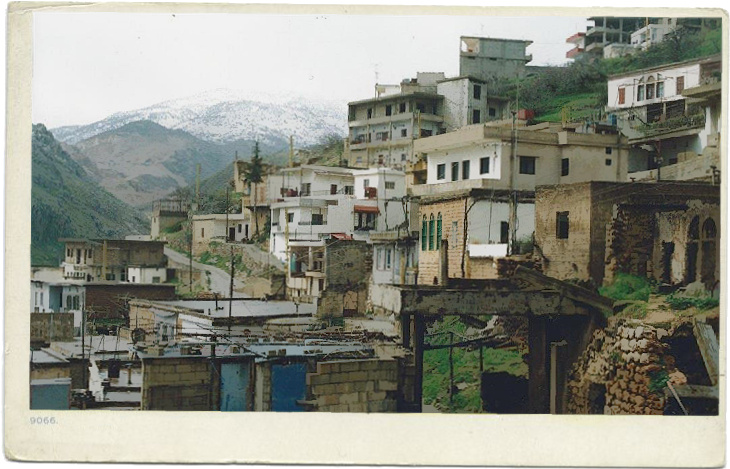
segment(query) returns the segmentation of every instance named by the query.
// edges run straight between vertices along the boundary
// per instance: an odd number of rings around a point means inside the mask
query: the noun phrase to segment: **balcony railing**
[[[685,128],[690,128],[703,127],[705,124],[705,113],[685,116],[685,115],[673,117],[660,122],[656,122],[639,126],[637,130],[645,134],[645,136],[652,135]]]

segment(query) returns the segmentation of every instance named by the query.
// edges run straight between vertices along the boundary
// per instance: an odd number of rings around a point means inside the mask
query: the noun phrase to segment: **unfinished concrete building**
[[[669,285],[685,285],[700,280],[707,291],[715,292],[719,289],[720,269],[719,257],[720,235],[720,187],[707,184],[679,183],[621,183],[590,182],[577,184],[538,187],[536,193],[536,252],[542,256],[543,271],[548,275],[557,278],[589,281],[598,286],[610,281],[617,272],[649,277]]]
[[[532,60],[532,55],[526,53],[526,49],[533,41],[463,36],[460,39],[461,43],[459,75],[475,77],[488,82],[500,79],[511,79],[524,76],[526,65]]]

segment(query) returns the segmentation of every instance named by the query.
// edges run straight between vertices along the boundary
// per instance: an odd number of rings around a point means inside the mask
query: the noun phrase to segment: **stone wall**
[[[442,215],[442,239],[448,240],[448,270],[450,278],[462,278],[466,276],[466,266],[469,262],[465,260],[465,275],[462,275],[462,259],[464,236],[464,221],[467,198],[462,197],[433,203],[422,202],[420,206],[421,221],[425,214],[427,222],[432,214],[434,218],[434,228],[436,230],[438,214]],[[434,234],[434,250],[423,250],[419,237],[418,268],[418,285],[434,285],[434,279],[439,278],[439,268],[440,246],[436,246],[436,237]],[[453,223],[456,222],[457,232],[452,234]],[[482,271],[478,265],[475,270],[475,275]]]
[[[166,358],[152,359],[148,358],[142,360],[142,369],[143,377],[141,410],[216,410],[218,401],[219,385],[216,373],[211,369],[212,364],[208,358]]]
[[[574,366],[569,376],[567,392],[567,412],[574,414],[663,414],[665,403],[663,389],[667,380],[675,384],[686,384],[686,378],[674,365],[674,359],[668,352],[668,345],[662,342],[662,338],[668,335],[667,330],[628,320],[615,320],[605,329],[599,329],[594,332],[592,341]]]
[[[399,366],[397,360],[366,359],[368,360],[356,360],[321,362],[317,364],[317,372],[307,374],[307,383],[310,400],[315,402],[317,412],[397,412],[399,381]]]
[[[367,284],[360,284],[350,289],[346,287],[336,286],[329,288],[322,293],[318,300],[317,311],[317,316],[324,317],[361,316],[367,312],[368,302],[368,288]]]

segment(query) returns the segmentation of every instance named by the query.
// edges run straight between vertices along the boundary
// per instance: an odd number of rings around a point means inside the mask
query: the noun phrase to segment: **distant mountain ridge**
[[[57,139],[69,144],[75,144],[105,132],[117,129],[131,122],[148,120],[170,129],[182,130],[202,140],[222,144],[243,140],[250,141],[257,140],[270,146],[279,145],[292,135],[298,147],[316,144],[329,135],[345,136],[347,127],[347,107],[345,102],[307,98],[287,93],[249,93],[235,90],[219,89],[184,98],[166,101],[140,109],[116,113],[102,120],[86,125],[56,127],[50,130]]]
[[[93,238],[100,237],[118,238],[131,234],[147,233],[149,229],[148,221],[136,210],[116,198],[101,187],[87,175],[86,171],[69,155],[42,124],[35,124],[32,133],[31,243],[31,265],[58,265],[63,256],[63,247],[57,238],[68,237],[78,237]]]
[[[82,166],[89,176],[118,198],[133,206],[143,207],[179,188],[193,183],[196,176],[196,166],[200,164],[202,178],[214,174],[234,159],[234,152],[221,145],[201,140],[182,130],[169,129],[151,121],[135,121],[94,136],[66,147],[70,155]]]

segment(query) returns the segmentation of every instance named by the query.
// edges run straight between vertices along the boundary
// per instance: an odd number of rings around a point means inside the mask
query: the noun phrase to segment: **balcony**
[[[635,129],[643,133],[645,137],[650,136],[687,129],[704,127],[705,123],[705,113],[699,113],[697,114],[676,116],[662,121],[639,126]]]

